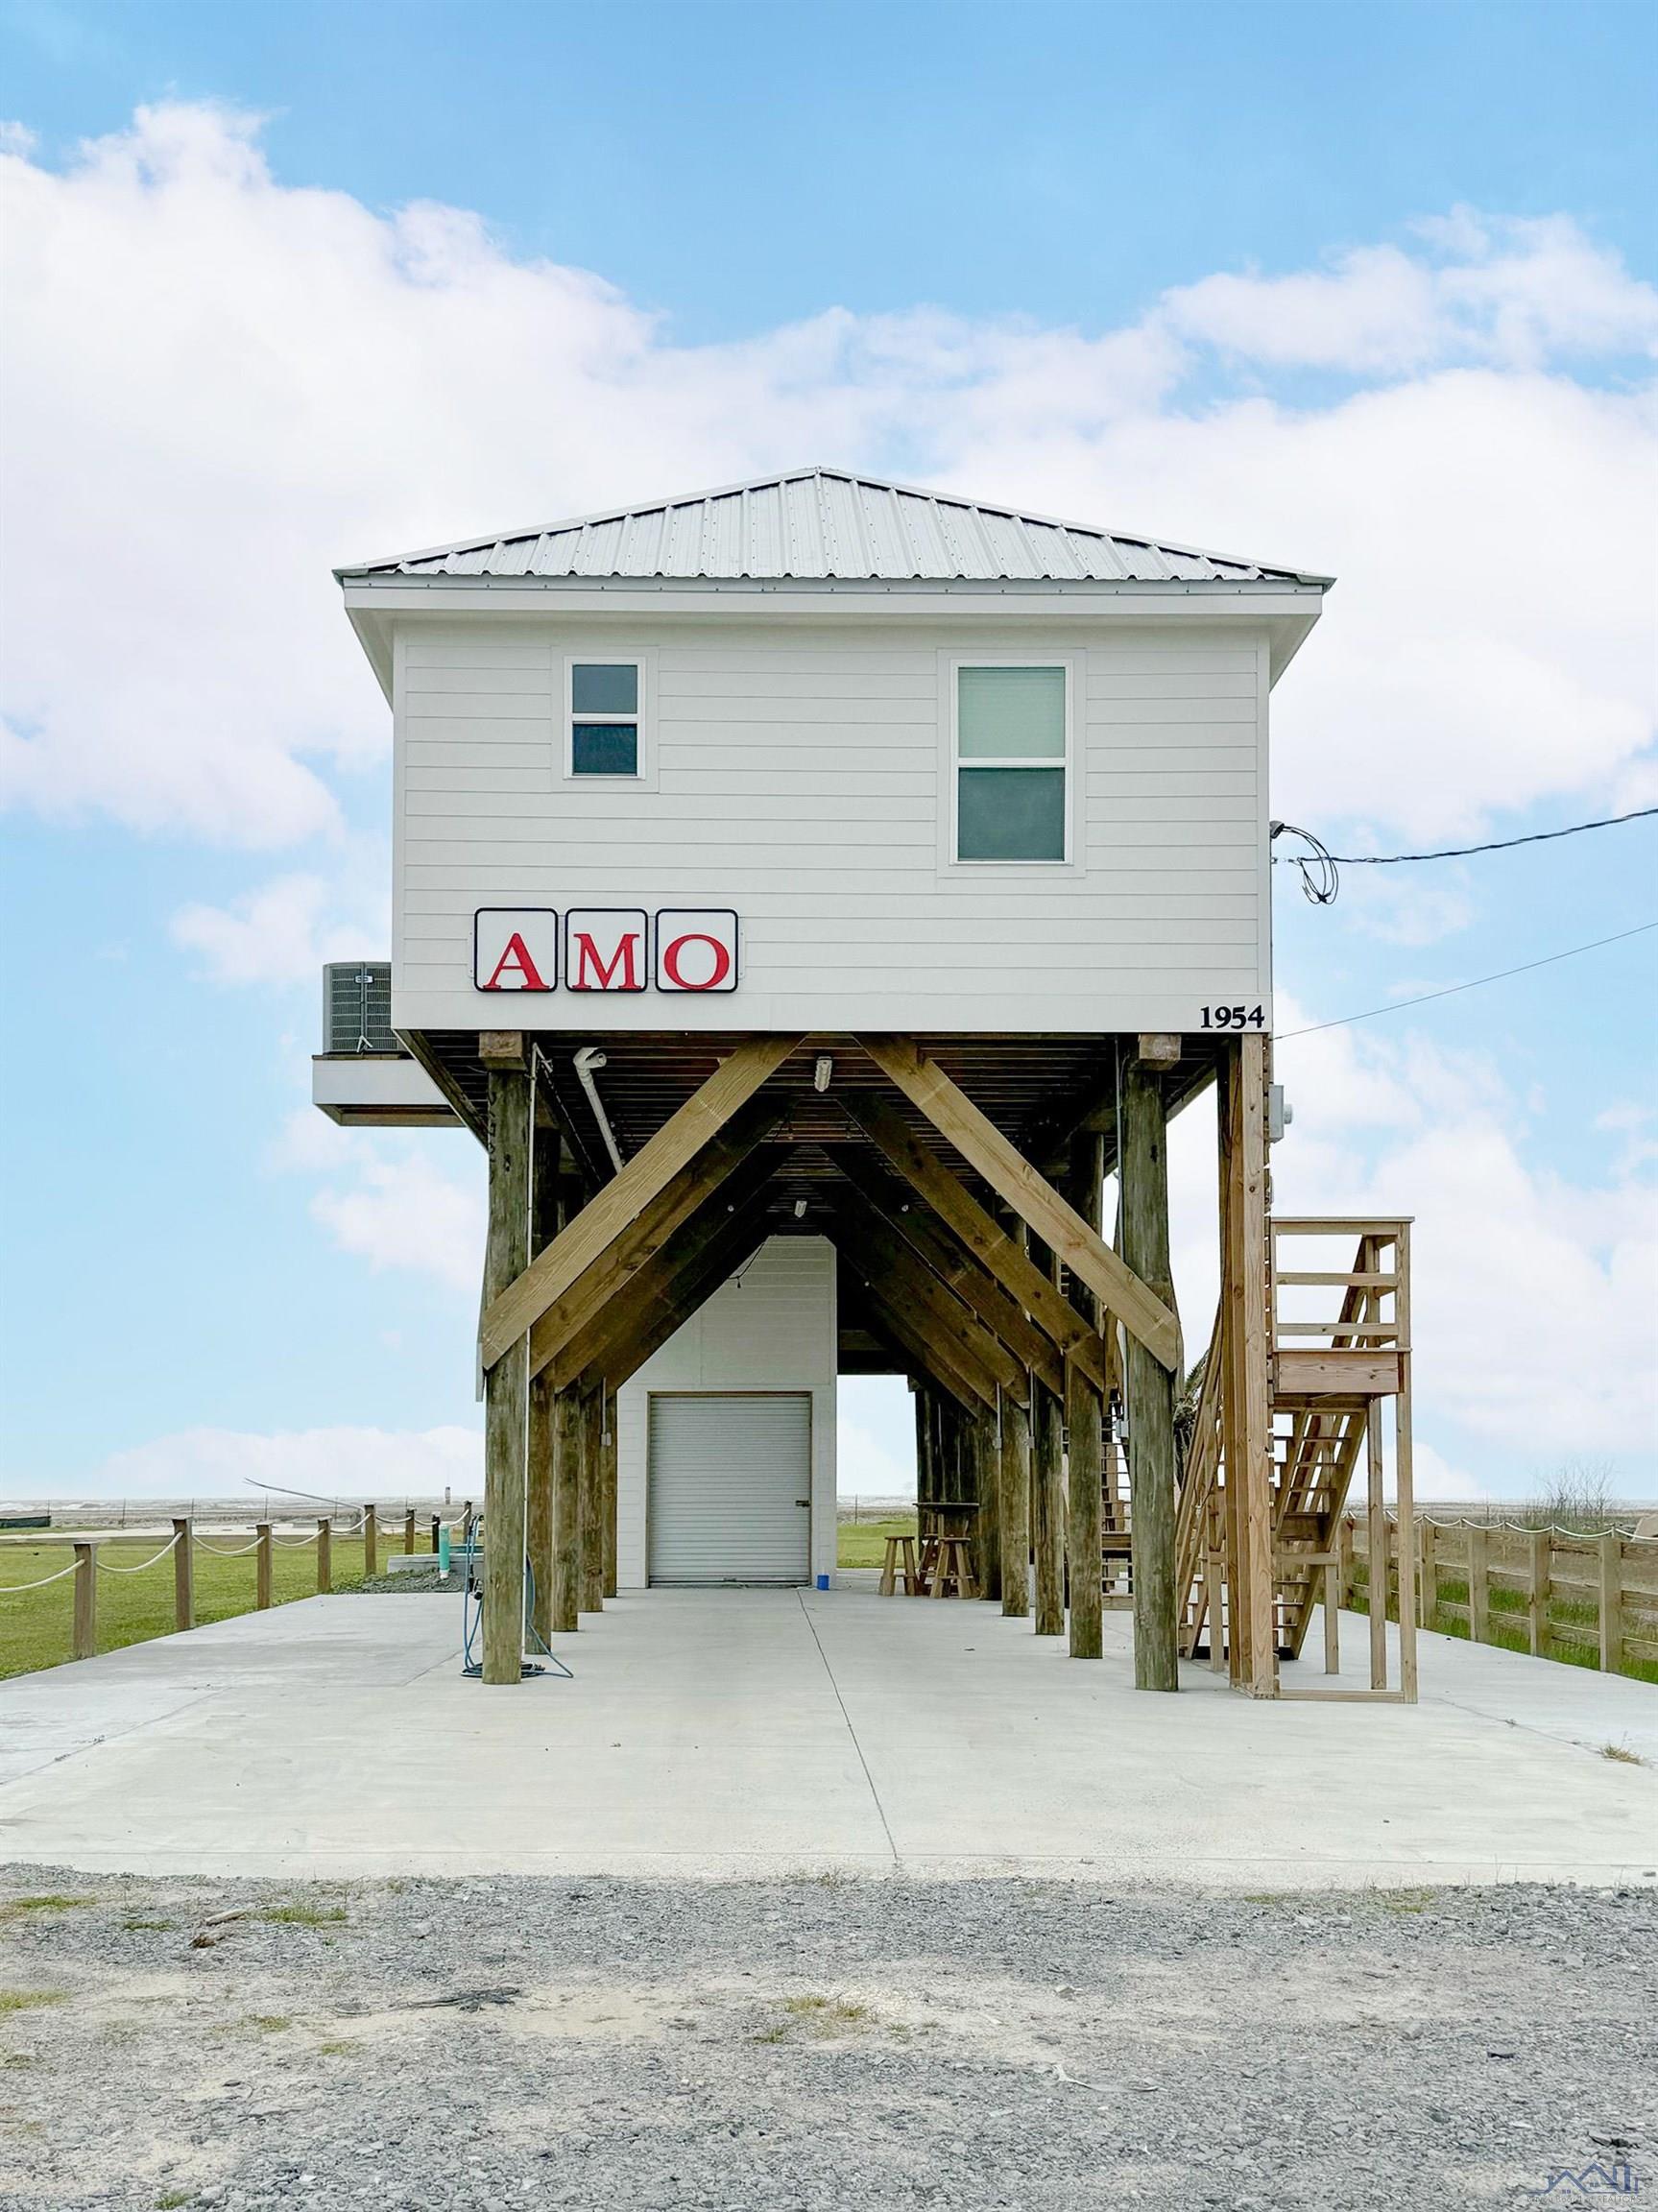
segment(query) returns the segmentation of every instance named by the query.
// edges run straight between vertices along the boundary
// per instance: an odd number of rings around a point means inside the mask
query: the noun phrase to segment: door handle
[[[809,1509],[810,1503],[810,1499],[797,1499],[796,1503],[797,1507],[804,1509]]]

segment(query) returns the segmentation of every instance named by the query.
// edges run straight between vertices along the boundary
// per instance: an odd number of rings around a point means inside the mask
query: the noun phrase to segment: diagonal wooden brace
[[[617,1238],[682,1168],[686,1167],[802,1042],[793,1035],[753,1038],[736,1046],[703,1084],[595,1195],[560,1235],[489,1305],[480,1327],[480,1358],[489,1370]]]
[[[857,1041],[877,1066],[1054,1253],[1165,1370],[1174,1371],[1180,1362],[1180,1335],[1177,1316],[1059,1194],[968,1096],[907,1038],[861,1037]]]

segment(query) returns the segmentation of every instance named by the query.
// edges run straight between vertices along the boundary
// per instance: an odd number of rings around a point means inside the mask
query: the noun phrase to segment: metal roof
[[[844,472],[816,467],[710,491],[351,565],[335,572],[343,579],[404,576],[534,579],[764,579],[871,582],[1208,582],[1327,586],[1332,578]]]

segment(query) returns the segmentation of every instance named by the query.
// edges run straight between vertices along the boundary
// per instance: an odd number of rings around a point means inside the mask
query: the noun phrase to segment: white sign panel
[[[479,909],[474,916],[474,984],[484,991],[550,992],[557,988],[559,970],[558,950],[559,916],[554,909]]]
[[[731,993],[738,983],[739,922],[732,909],[662,909],[653,916],[638,908],[571,908],[562,916],[552,908],[478,909],[474,916],[474,984],[478,991],[552,993],[562,986],[572,993],[642,993],[651,988],[669,994]]]
[[[665,992],[730,992],[737,988],[738,920],[733,910],[661,910],[656,916],[656,988]]]
[[[578,992],[642,992],[647,988],[649,956],[649,916],[641,909],[571,909],[566,916],[565,937],[566,988]]]

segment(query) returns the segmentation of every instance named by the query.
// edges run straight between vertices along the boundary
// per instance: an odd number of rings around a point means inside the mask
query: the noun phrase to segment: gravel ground
[[[8,1869],[0,1889],[0,2203],[8,2210],[183,2207],[560,2208],[781,2212],[938,2205],[1051,2211],[1120,2204],[1370,2212],[1526,2202],[1564,2168],[1658,2184],[1658,1897],[1534,1887],[1244,1897],[1028,1882],[788,1881],[721,1885],[493,1880],[293,1886],[75,1876],[59,1869]]]

